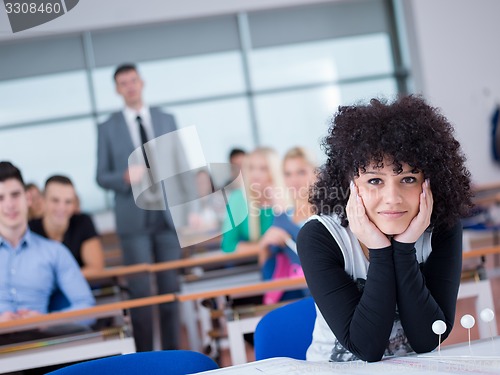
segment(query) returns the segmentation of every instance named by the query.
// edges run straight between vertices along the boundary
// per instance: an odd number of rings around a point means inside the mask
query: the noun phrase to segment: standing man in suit
[[[144,152],[145,164],[129,165],[128,160],[132,152],[148,141],[177,129],[174,117],[144,103],[142,96],[144,84],[135,65],[127,64],[118,67],[113,75],[117,93],[123,97],[125,106],[123,110],[112,114],[108,120],[100,125],[98,132],[97,182],[102,188],[113,190],[117,233],[120,239],[125,265],[171,261],[180,258],[180,248],[172,218],[165,201],[161,183],[157,183],[143,193],[143,201],[150,205],[150,209],[142,209],[146,206],[135,201],[133,191],[134,184],[138,184],[149,172],[148,158]],[[178,349],[180,328],[179,309],[177,303],[160,304],[162,350]],[[151,307],[132,309],[132,320],[137,351],[153,351],[153,323]],[[152,295],[149,275],[138,275],[128,278],[128,285],[133,299]],[[157,291],[161,294],[179,291],[178,275],[176,271],[156,273]],[[168,157],[162,158],[161,163],[176,163],[177,170],[187,170],[187,161],[179,142],[173,142],[164,153],[168,151]],[[189,190],[185,185],[173,188],[177,195]],[[180,184],[182,179],[173,179],[164,185]],[[179,197],[173,197],[166,192],[171,205],[170,197],[180,201]]]

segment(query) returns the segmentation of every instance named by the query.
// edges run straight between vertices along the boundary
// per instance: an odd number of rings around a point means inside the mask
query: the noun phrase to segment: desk
[[[208,273],[204,274],[204,277],[196,278],[188,282],[187,277],[185,282],[181,283],[181,293],[177,296],[180,302],[185,302],[181,306],[183,320],[186,326],[190,348],[195,351],[201,351],[210,343],[207,337],[208,332],[211,328],[211,319],[206,308],[201,306],[200,300],[208,297],[198,297],[192,293],[219,290],[229,285],[245,285],[251,283],[256,283],[260,281],[260,273],[257,268],[253,267],[247,268],[236,266],[218,271],[218,277],[211,279],[207,278]],[[217,251],[174,261],[153,264],[149,265],[149,272],[159,272],[169,270],[193,267],[201,267],[211,265],[220,264],[235,263],[251,259],[257,260],[259,251],[238,251],[231,253],[225,253],[221,251]],[[198,319],[201,327],[201,336],[197,325]],[[220,298],[228,294],[219,294]]]
[[[496,182],[492,183],[485,184],[472,186],[472,190],[474,195],[472,199],[474,204],[483,205],[487,205],[496,204],[500,202],[500,182]]]
[[[231,253],[225,253],[221,251],[217,251],[206,254],[199,255],[188,258],[167,262],[152,264],[148,267],[149,272],[159,272],[169,270],[178,269],[215,264],[224,264],[250,259],[257,259],[260,251],[254,250],[250,251],[238,251]]]
[[[75,341],[43,346],[19,344],[19,350],[0,354],[0,371],[7,372],[71,362],[80,361],[114,355],[131,353],[135,352],[134,338],[125,336],[120,332],[113,335],[92,332],[74,335]],[[151,297],[105,304],[83,309],[64,312],[58,312],[29,318],[0,323],[0,333],[5,333],[36,328],[43,326],[56,325],[68,322],[72,322],[84,319],[111,316],[122,313],[122,310],[132,308],[175,301],[175,294],[166,294]],[[50,339],[37,341],[43,345],[50,340]]]
[[[462,256],[464,263],[468,260],[476,258],[480,259],[479,263],[473,265],[473,269],[469,264],[469,267],[465,266],[466,269],[464,270],[465,274],[472,273],[473,277],[477,279],[487,278],[487,270],[485,266],[487,256],[494,256],[493,260],[494,262],[493,267],[498,267],[499,263],[498,263],[500,252],[500,246],[485,247],[470,249],[470,246],[467,246],[467,239],[465,238],[470,235],[466,235],[464,230],[464,248]]]
[[[87,338],[83,334],[81,339],[76,341],[38,347],[1,354],[0,355],[0,371],[5,372],[21,371],[28,369],[99,358],[116,355],[134,353],[136,348],[133,337],[123,337],[119,335],[112,336],[104,335],[96,335]],[[40,341],[42,346],[44,341]]]
[[[207,298],[215,298],[219,297],[219,303],[223,303],[222,298],[225,294],[219,294],[216,296],[198,297],[196,293],[223,289],[228,285],[244,285],[252,283],[258,283],[261,277],[256,263],[255,266],[243,267],[237,266],[207,273],[199,278],[195,278],[190,281],[186,278],[185,282],[181,283],[181,292],[177,297],[180,302],[184,302],[181,306],[183,319],[187,330],[188,340],[191,350],[202,352],[211,343],[207,336],[212,327],[210,314],[208,310],[201,305],[201,300]],[[220,264],[235,263],[250,259],[257,259],[259,251],[238,251],[231,253],[225,253],[219,251],[170,262],[154,264],[150,266],[150,272],[159,272],[173,269],[193,267],[200,267],[209,265]],[[218,273],[216,278],[208,278],[209,274]],[[197,321],[199,321],[201,327],[198,327]]]
[[[225,301],[221,300],[228,294],[219,293],[220,290],[226,291],[227,285],[238,286],[259,283],[261,278],[260,272],[258,267],[243,267],[234,267],[223,270],[226,272],[217,271],[217,278],[202,278],[198,280],[187,282],[181,284],[181,293],[176,296],[181,303],[182,314],[186,327],[191,351],[201,351],[211,343],[208,337],[208,333],[212,328],[212,322],[209,309],[201,305],[201,301],[206,298],[218,298],[219,305],[224,305]],[[203,297],[204,293],[208,293],[208,297]],[[200,324],[198,328],[198,320]],[[202,293],[201,297],[198,296]]]
[[[182,269],[192,267],[200,267],[219,264],[236,263],[247,260],[257,259],[259,254],[258,250],[251,250],[249,251],[238,251],[231,253],[225,253],[221,251],[212,251],[207,254],[196,255],[189,258],[181,259],[173,261],[151,264],[139,264],[127,266],[114,267],[95,272],[87,277],[87,281],[92,281],[104,279],[128,276],[140,273],[153,273],[171,270]],[[260,274],[256,271],[249,276],[249,272],[244,272],[234,277],[222,275],[216,280],[212,280],[208,281],[203,278],[194,278],[194,281],[182,283],[181,293],[186,293],[220,288],[230,285],[238,285],[258,282],[260,279]],[[197,320],[195,312],[197,308],[202,311],[195,298],[181,305],[183,312],[183,318],[188,331],[188,339],[192,350],[198,351],[202,350],[201,338],[198,332]],[[201,320],[202,325],[211,319],[205,315]]]
[[[0,323],[0,333],[6,333],[36,328],[40,326],[46,326],[92,318],[109,317],[124,309],[153,305],[161,303],[173,302],[176,298],[174,294],[165,294],[156,296],[117,302],[95,306],[88,308],[62,312],[56,312],[33,317]]]
[[[259,251],[239,251],[231,253],[224,253],[221,251],[213,251],[208,254],[199,255],[173,261],[151,264],[138,264],[126,266],[109,267],[99,271],[96,271],[85,278],[89,281],[93,281],[110,278],[126,276],[148,272],[152,273],[170,270],[204,266],[214,264],[221,264],[252,259],[257,259]]]
[[[240,296],[256,295],[273,290],[287,290],[298,289],[306,287],[307,285],[304,277],[296,277],[298,278],[279,279],[251,284],[235,286],[218,289],[189,293],[182,293],[177,296],[178,300],[182,302],[191,300],[200,299],[211,298],[228,295],[242,297]]]
[[[482,194],[481,196],[473,197],[472,201],[475,205],[484,206],[491,206],[491,205],[500,203],[500,193],[498,192],[492,192],[488,194]]]
[[[275,280],[231,287],[177,295],[178,300],[182,302],[229,295],[233,296],[254,295],[262,293],[271,290],[289,290],[302,288],[307,286],[304,278],[296,278],[292,279],[287,279]],[[481,338],[489,337],[491,333],[497,335],[497,328],[495,320],[488,324],[479,319],[479,314],[485,307],[493,308],[494,304],[489,280],[483,280],[478,282],[467,282],[461,283],[459,290],[458,299],[475,297],[476,315],[479,332]],[[231,359],[233,364],[238,364],[245,363],[247,359],[244,345],[243,334],[253,332],[261,317],[252,317],[239,320],[234,320],[227,323],[228,338],[231,350]]]
[[[495,246],[491,247],[487,247],[474,249],[464,251],[462,255],[463,259],[468,259],[478,257],[482,257],[488,255],[496,254],[500,254],[500,246]]]
[[[252,259],[257,259],[259,251],[239,251],[231,253],[225,253],[218,251],[173,261],[151,264],[139,264],[127,266],[121,266],[106,268],[87,276],[87,280],[91,281],[109,278],[125,276],[147,272],[154,273],[169,270],[180,269],[192,267],[198,267],[215,264],[221,264]],[[464,259],[482,256],[492,254],[500,254],[500,246],[491,247],[464,251],[463,256]]]
[[[489,182],[491,183],[477,184],[473,184],[472,187],[472,191],[476,194],[486,193],[491,192],[499,192],[500,190],[500,182]]]
[[[183,306],[200,300],[225,296],[234,296],[239,297],[251,295],[259,295],[271,290],[289,290],[300,289],[306,287],[306,282],[304,277],[285,279],[280,279],[262,282],[260,279],[260,272],[253,275],[249,275],[249,278],[255,278],[254,282],[250,285],[248,282],[238,285],[234,282],[225,284],[234,285],[230,287],[206,290],[179,294],[177,297],[180,302],[185,302]],[[261,317],[252,317],[227,322],[227,329],[232,363],[242,363],[246,362],[246,355],[244,343],[243,334],[253,332]],[[192,349],[197,350],[199,346],[199,339],[196,338],[195,327],[187,330],[193,335],[192,342],[196,343]]]
[[[480,340],[473,342],[470,348],[468,344],[460,344],[443,348],[439,356],[436,351],[423,355],[411,355],[404,357],[396,357],[373,363],[369,363],[361,361],[347,362],[310,362],[288,358],[273,358],[225,368],[199,373],[205,375],[291,375],[314,374],[318,375],[347,374],[361,374],[365,375],[388,374],[402,374],[407,373],[419,375],[438,375],[454,373],[494,374],[500,374],[500,337],[495,337],[494,341],[490,339]]]
[[[139,273],[149,272],[149,264],[134,264],[136,265],[124,266],[120,266],[105,268],[101,270],[93,272],[93,273],[86,276],[87,281],[92,281],[110,278],[114,278],[123,276],[127,276]]]

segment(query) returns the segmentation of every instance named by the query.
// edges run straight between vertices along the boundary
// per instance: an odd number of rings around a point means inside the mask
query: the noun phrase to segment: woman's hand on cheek
[[[349,227],[361,243],[363,243],[368,249],[378,249],[387,247],[391,245],[389,240],[386,235],[382,233],[376,225],[368,218],[362,198],[359,196],[357,187],[351,181],[350,194],[346,208],[347,217],[349,221]]]
[[[422,234],[429,226],[433,207],[433,199],[432,192],[430,188],[430,184],[427,178],[422,185],[422,192],[420,196],[419,212],[413,219],[406,230],[401,234],[394,236],[394,240],[403,243],[415,243]]]

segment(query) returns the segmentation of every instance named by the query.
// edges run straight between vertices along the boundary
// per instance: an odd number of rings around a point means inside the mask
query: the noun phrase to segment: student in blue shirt
[[[0,165],[0,322],[24,318],[47,313],[51,295],[59,289],[64,295],[70,304],[63,310],[72,310],[85,308],[94,305],[95,301],[88,285],[82,274],[76,261],[67,248],[57,242],[46,239],[30,231],[27,224],[28,212],[28,201],[21,173],[16,167],[9,162],[2,161]]]

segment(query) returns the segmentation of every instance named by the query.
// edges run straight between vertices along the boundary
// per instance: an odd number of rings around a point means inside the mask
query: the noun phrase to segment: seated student
[[[282,172],[280,166],[279,158],[276,152],[270,148],[262,147],[249,153],[243,164],[244,187],[233,192],[229,198],[229,208],[234,211],[239,210],[244,213],[246,209],[249,213],[240,224],[231,228],[231,219],[227,217],[223,225],[223,229],[232,228],[223,234],[221,247],[224,252],[244,251],[252,249],[263,250],[261,254],[260,263],[264,262],[267,256],[267,251],[264,251],[259,241],[260,237],[267,231],[273,222],[275,210],[284,210],[286,206],[285,199],[281,199],[285,191]]]
[[[69,306],[63,310],[75,310],[92,306],[95,302],[89,287],[81,272],[74,258],[66,247],[57,242],[46,239],[30,231],[27,224],[28,202],[21,171],[9,162],[3,161],[0,164],[0,322],[24,318],[47,313],[50,297],[56,290],[60,290],[69,302]],[[0,344],[9,343],[15,334],[9,334],[0,336]]]
[[[226,187],[234,183],[234,181],[238,176],[243,167],[243,164],[246,158],[247,154],[243,149],[237,148],[231,148],[229,155],[229,161],[231,169],[230,172],[230,177],[224,185]]]
[[[74,187],[70,179],[65,176],[55,175],[48,178],[45,184],[44,193],[45,209],[42,218],[30,221],[29,226],[32,231],[47,238],[60,242],[70,249],[85,276],[104,268],[104,254],[102,245],[90,216],[80,213],[75,213],[77,197]]]
[[[44,208],[44,202],[42,194],[37,185],[33,183],[27,183],[26,186],[26,192],[29,197],[29,202],[28,220],[37,219],[42,217]]]
[[[453,136],[453,128],[445,117],[419,97],[404,96],[389,104],[373,99],[368,105],[340,106],[323,144],[328,158],[312,191],[311,200],[319,215],[313,216],[300,230],[297,243],[299,255],[309,288],[317,306],[317,317],[311,345],[307,353],[307,360],[349,361],[354,360],[378,361],[384,357],[411,352],[423,353],[433,350],[438,344],[438,337],[432,330],[432,324],[437,320],[445,321],[447,329],[441,338],[446,339],[453,327],[457,294],[460,282],[462,254],[462,230],[460,219],[471,207],[470,174],[464,165],[465,159],[458,142]]]
[[[263,266],[268,256],[268,252],[259,241],[263,234],[269,229],[273,222],[275,214],[285,210],[289,206],[285,195],[286,191],[279,157],[273,149],[266,147],[260,147],[247,154],[243,162],[242,171],[244,186],[235,190],[230,194],[228,208],[233,213],[224,220],[222,228],[223,232],[221,246],[223,252],[246,251],[255,250],[259,252],[259,264]],[[232,306],[262,303],[262,296],[238,298],[232,301]],[[249,212],[240,224],[232,226],[233,218],[240,216],[245,212]],[[246,340],[253,343],[253,334],[244,334]]]
[[[303,275],[295,244],[299,230],[305,222],[313,213],[312,206],[308,201],[310,188],[316,179],[316,163],[313,157],[303,147],[294,147],[286,152],[283,162],[283,169],[285,184],[292,202],[292,207],[286,212],[275,217],[272,225],[260,239],[260,245],[268,251],[268,258],[263,268],[263,276],[264,280],[283,278],[298,277]],[[291,291],[285,292],[279,290],[268,292],[264,295],[264,304],[276,303],[282,300],[299,298],[308,294],[306,290]]]

